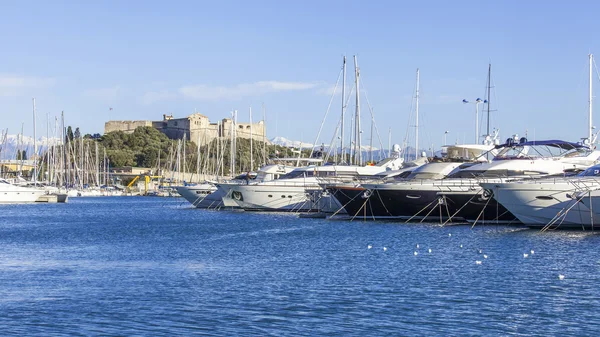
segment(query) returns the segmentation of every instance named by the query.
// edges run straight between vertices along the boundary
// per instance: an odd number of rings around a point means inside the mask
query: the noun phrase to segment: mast
[[[355,126],[355,164],[362,165],[361,137],[360,132],[360,109],[359,78],[360,74],[359,69],[357,65],[357,58],[355,54],[354,59],[355,70],[356,92],[356,103]]]
[[[96,183],[98,187],[101,186],[100,177],[100,171],[99,158],[98,145],[97,141],[94,141],[95,147],[95,157],[96,175]]]
[[[63,164],[62,166],[63,176],[65,187],[66,188],[68,187],[69,183],[69,177],[67,171],[67,145],[65,128],[64,123],[64,111],[62,111],[61,114],[61,131],[62,145],[63,143],[62,150]]]
[[[341,153],[340,162],[343,163],[345,162],[344,141],[344,128],[345,120],[344,122],[345,110],[345,98],[346,76],[346,56],[344,56],[343,59],[343,75],[342,96],[342,100],[341,123],[341,130],[340,149]]]
[[[418,159],[419,155],[419,84],[420,86],[419,80],[420,82],[419,68],[417,68],[416,75],[416,110],[415,139],[416,137],[415,144],[415,160]]]
[[[390,126],[388,133],[388,156],[386,157],[390,158],[391,156],[391,128]]]
[[[372,164],[373,162],[373,134],[374,122],[373,109],[371,108],[371,121],[370,140],[370,145],[369,143],[370,151],[370,156],[369,160]]]
[[[103,145],[103,175],[104,185],[107,185],[108,187],[107,178],[107,162],[106,153],[106,149]],[[158,157],[159,164],[160,162],[160,147],[159,149],[159,159]],[[159,165],[160,168],[160,164]]]
[[[47,184],[50,184],[51,173],[50,166],[51,155],[50,151],[49,134],[49,113],[47,113],[46,137],[46,159],[47,163],[46,168],[47,175],[45,180]]]
[[[34,148],[34,152],[33,156],[34,164],[34,178],[33,176],[34,181],[34,185],[37,186],[37,149],[36,128],[36,109],[35,98],[32,98],[33,106],[33,128]]]
[[[490,95],[491,87],[491,63],[489,64],[488,73],[487,93],[487,128],[486,135],[489,136],[490,134],[490,103],[491,99]]]
[[[590,52],[589,57],[589,133],[588,138],[590,142],[590,146],[593,139],[592,140],[593,135],[592,114],[592,102],[593,98],[592,93],[592,76],[593,60],[593,56]]]
[[[250,126],[250,170],[248,171],[252,171],[253,169],[253,139],[252,120],[252,109],[250,106],[249,110]]]
[[[266,145],[266,112],[264,103],[262,104],[263,116],[263,131],[262,129],[263,135],[263,165],[265,165],[267,164]]]

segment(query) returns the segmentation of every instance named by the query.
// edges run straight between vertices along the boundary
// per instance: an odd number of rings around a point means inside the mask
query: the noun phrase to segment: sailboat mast
[[[250,106],[249,110],[250,126],[250,170],[248,171],[252,171],[253,169],[253,139],[252,120],[252,109]]]
[[[234,135],[235,127],[234,123],[235,117],[235,112],[232,111],[232,116],[230,134],[230,175],[233,176],[234,174],[234,159],[235,161],[234,152]]]
[[[100,171],[99,158],[98,145],[97,141],[94,141],[95,147],[95,157],[96,175],[96,183],[98,187],[101,185],[100,178]]]
[[[592,114],[592,102],[593,98],[592,87],[592,76],[593,60],[593,56],[590,52],[589,57],[589,133],[588,138],[590,142],[590,146],[593,139],[592,140],[593,135]]]
[[[344,141],[344,128],[345,122],[344,118],[345,114],[345,98],[346,76],[346,56],[344,56],[343,59],[343,75],[342,96],[342,100],[341,123],[341,130],[340,149],[341,153],[340,160],[343,164],[345,162]]]
[[[415,112],[416,116],[415,131],[415,159],[418,159],[419,153],[419,88],[420,82],[419,84],[420,79],[419,70],[417,67],[416,76],[416,97]]]
[[[369,149],[370,151],[369,160],[372,164],[373,162],[373,135],[374,121],[373,110],[372,108],[370,109],[371,113],[371,121],[370,140]]]
[[[46,172],[47,172],[45,181],[48,185],[50,182],[51,175],[50,164],[51,157],[50,153],[49,132],[49,113],[47,113],[46,138],[46,162],[47,160],[46,168]]]
[[[265,165],[267,164],[266,145],[266,112],[264,103],[262,104],[263,120],[263,131],[262,129],[263,135],[263,165]]]
[[[388,153],[387,157],[390,158],[391,156],[391,128],[390,126],[388,133]]]
[[[33,128],[34,148],[34,153],[32,159],[33,157],[34,163],[34,178],[33,176],[34,181],[34,185],[37,186],[37,149],[36,128],[36,109],[35,98],[32,98],[33,106]]]
[[[361,136],[360,131],[360,100],[359,79],[360,73],[359,69],[357,65],[357,58],[355,54],[354,59],[355,70],[356,86],[356,103],[355,126],[355,163],[362,166]]]
[[[490,135],[490,110],[491,94],[490,96],[491,88],[491,62],[489,65],[488,71],[488,75],[487,94],[487,130],[486,135]]]

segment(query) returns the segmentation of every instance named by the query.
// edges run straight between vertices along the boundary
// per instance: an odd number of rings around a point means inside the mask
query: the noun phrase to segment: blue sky
[[[390,127],[394,143],[401,143],[407,129],[414,87],[416,67],[421,69],[421,144],[442,145],[444,132],[449,130],[448,141],[471,142],[475,139],[475,106],[461,104],[463,98],[471,100],[484,96],[488,62],[492,63],[493,92],[492,97],[492,126],[500,129],[503,140],[514,133],[527,134],[530,139],[557,138],[576,140],[587,134],[587,53],[600,53],[600,21],[596,17],[600,4],[592,1],[553,2],[515,1],[258,1],[0,1],[0,109],[2,116],[1,128],[17,134],[24,122],[25,134],[32,134],[31,97],[37,98],[38,128],[45,130],[47,113],[52,120],[64,110],[67,124],[80,127],[83,133],[102,133],[104,122],[110,119],[159,120],[165,112],[180,118],[197,111],[215,121],[238,109],[240,121],[248,121],[248,107],[253,106],[254,120],[260,119],[261,103],[266,105],[268,135],[313,142],[330,101],[330,94],[340,71],[342,55],[358,55],[361,77],[385,145]],[[340,115],[340,97],[335,98],[324,126],[322,142],[329,142]],[[368,105],[362,96],[364,143],[369,137]],[[354,111],[353,99],[348,110]],[[600,88],[597,75],[594,84]]]

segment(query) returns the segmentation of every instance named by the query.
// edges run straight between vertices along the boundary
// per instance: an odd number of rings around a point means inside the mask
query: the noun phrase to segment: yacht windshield
[[[424,179],[430,180],[428,179],[438,180],[442,179],[447,175],[437,172],[412,172],[407,178],[407,179],[412,180],[426,180]]]
[[[528,144],[526,145],[519,145],[503,148],[493,160],[516,159],[525,159],[549,157],[561,157],[565,156],[570,157],[583,157],[589,155],[591,151],[590,149],[583,147],[579,147],[575,148],[571,147],[556,146],[555,144],[535,145]]]

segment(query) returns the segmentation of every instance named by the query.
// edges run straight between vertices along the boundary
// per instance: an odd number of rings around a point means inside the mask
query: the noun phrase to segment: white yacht
[[[595,211],[590,213],[588,191],[600,188],[600,166],[593,166],[576,176],[570,177],[556,177],[545,179],[510,182],[490,182],[481,184],[495,200],[508,210],[522,223],[532,228],[561,228],[565,229],[572,228],[580,229],[600,225],[600,216]]]
[[[230,194],[230,187],[235,185],[261,182],[275,180],[290,172],[296,168],[280,164],[271,164],[261,168],[254,174],[250,173],[239,177],[231,181],[222,183],[204,182],[205,183],[177,187],[177,192],[196,208],[205,208],[218,209],[224,207],[239,207],[236,203],[228,197]]]
[[[402,167],[404,160],[395,154],[392,158],[387,158],[373,165],[361,166],[337,165],[324,165],[320,166],[312,165],[306,167],[298,168],[277,180],[231,186],[231,197],[242,209],[252,211],[280,211],[313,212],[320,211],[333,212],[339,209],[340,205],[327,194],[323,194],[322,184],[335,182],[339,183],[353,181],[359,177],[382,175],[391,170],[396,170]]]
[[[471,220],[483,219],[509,221],[514,220],[514,216],[500,205],[490,202],[489,197],[479,185],[482,180],[499,183],[508,179],[534,179],[555,175],[564,176],[566,171],[581,171],[594,164],[600,155],[600,152],[594,151],[580,144],[554,140],[530,142],[523,138],[519,139],[509,138],[505,144],[495,147],[500,150],[491,161],[479,160],[463,163],[447,176],[436,179],[420,180],[410,176],[402,181],[385,184],[364,184],[364,188],[370,190],[371,208],[380,211],[372,216],[410,218],[421,219],[428,216],[455,218]],[[382,207],[375,207],[379,201]],[[420,170],[415,170],[414,175]]]
[[[15,203],[32,203],[37,201],[42,195],[46,194],[45,190],[41,188],[21,186],[17,185],[11,183],[5,179],[0,179],[0,204]]]
[[[443,158],[433,158],[430,162],[415,169],[407,176],[398,176],[401,178],[390,181],[374,182],[362,184],[362,187],[353,189],[343,188],[330,189],[346,210],[349,215],[354,216],[360,213],[366,216],[374,218],[401,217],[409,218],[425,208],[430,204],[437,207],[437,203],[433,205],[433,201],[438,199],[439,185],[443,179],[466,163],[473,164],[480,161],[487,162],[485,154],[492,150],[492,155],[497,152],[493,144],[466,144],[448,146],[447,156]]]

